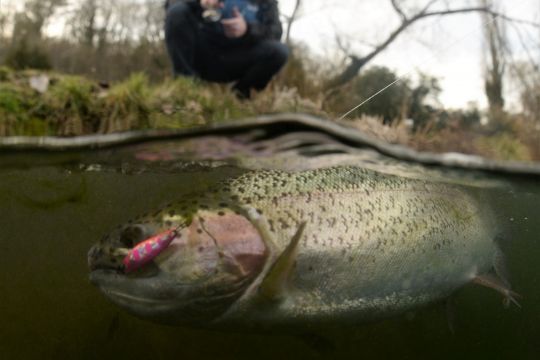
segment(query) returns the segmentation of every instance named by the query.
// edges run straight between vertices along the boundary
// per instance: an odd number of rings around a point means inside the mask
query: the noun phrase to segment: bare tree
[[[2,10],[0,13],[0,40],[3,40],[6,36],[8,25],[11,17],[13,16],[11,7],[8,6],[10,5],[5,4],[1,4],[1,0],[0,1],[0,6],[2,6]]]
[[[26,0],[22,11],[16,13],[14,17],[10,43],[6,48],[5,63],[9,66],[16,68],[39,68],[43,69],[50,68],[51,64],[43,41],[44,37],[43,31],[48,22],[59,7],[65,5],[66,0]]]
[[[145,12],[142,14],[143,20],[143,29],[141,35],[147,42],[152,43],[161,43],[164,39],[164,33],[163,26],[165,19],[165,13],[163,10],[163,0],[145,0],[143,8]]]
[[[290,44],[290,36],[292,28],[294,23],[297,19],[302,4],[302,0],[296,0],[295,5],[293,11],[290,16],[284,15],[284,16],[286,24],[285,41],[288,44]]]
[[[121,10],[117,4],[106,0],[79,0],[74,6],[71,17],[68,22],[70,33],[74,40],[84,46],[91,48],[96,48],[99,52],[103,53],[109,44],[113,41],[118,27],[117,20],[120,16]]]
[[[16,15],[12,37],[12,43],[15,43],[23,38],[27,40],[38,40],[42,38],[43,34],[43,29],[47,22],[55,12],[57,8],[66,4],[66,0],[27,0],[24,5],[24,10]]]
[[[489,105],[490,112],[493,118],[500,114],[504,107],[503,86],[503,82],[505,71],[505,63],[504,54],[506,46],[501,22],[497,16],[492,13],[484,13],[482,16],[484,20],[484,28],[487,51],[485,62],[485,90]],[[493,0],[480,0],[481,6],[493,8]]]
[[[449,7],[448,1],[433,0],[429,0],[424,6],[410,14],[402,5],[403,1],[395,0],[390,0],[392,7],[401,20],[399,25],[381,42],[375,46],[368,54],[361,56],[354,54],[349,54],[350,63],[339,74],[329,81],[326,87],[333,94],[335,89],[344,85],[353,80],[364,66],[383,51],[398,38],[398,36],[411,26],[420,20],[433,17],[438,17],[459,14],[481,12],[497,16],[502,19],[510,20],[510,18],[494,11],[488,6],[470,6],[455,8]],[[432,10],[436,3],[440,3],[445,4],[445,8],[438,10]]]
[[[78,7],[74,10],[70,23],[71,32],[74,37],[80,44],[93,47],[98,33],[98,27],[97,20],[100,7],[98,0],[87,0],[80,2]]]

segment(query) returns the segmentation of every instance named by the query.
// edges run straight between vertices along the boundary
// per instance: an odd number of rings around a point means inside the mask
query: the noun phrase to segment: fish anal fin
[[[504,255],[502,251],[497,247],[494,258],[494,262],[493,266],[496,274],[501,281],[505,284],[507,288],[510,288],[509,273],[507,269],[505,256]]]
[[[505,282],[505,281],[491,274],[477,275],[472,281],[475,284],[490,288],[500,293],[504,297],[503,304],[507,307],[512,303],[519,307],[521,307],[517,299],[522,297],[519,294],[511,290],[509,286]]]
[[[306,226],[306,222],[302,222],[287,247],[283,251],[276,259],[260,286],[259,291],[260,295],[266,299],[271,300],[280,300],[285,292],[287,284],[293,270],[298,250],[298,246],[303,235]]]

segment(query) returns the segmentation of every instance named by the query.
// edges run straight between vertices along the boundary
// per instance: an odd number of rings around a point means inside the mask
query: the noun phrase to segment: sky
[[[373,60],[369,65],[384,65],[389,67],[401,76],[414,78],[419,71],[435,76],[439,79],[443,89],[439,99],[447,107],[461,108],[469,106],[472,101],[483,108],[486,104],[483,86],[483,28],[486,24],[477,13],[465,14],[420,20],[404,33],[386,50]],[[345,38],[352,49],[360,55],[370,49],[363,44],[376,44],[399,24],[399,18],[392,8],[389,0],[356,0],[352,1],[322,0],[309,0],[304,2],[303,14],[294,25],[291,38],[305,42],[318,54],[329,56],[336,51],[336,33]],[[536,0],[500,0],[501,8],[510,16],[526,20],[540,22],[540,3]],[[510,43],[517,59],[524,56],[513,31],[513,27],[508,28]],[[295,0],[280,0],[280,7],[284,13],[291,14]],[[540,29],[528,26],[520,26],[521,30],[538,39]],[[476,5],[478,1],[467,1],[453,0],[448,2],[453,8],[469,4]],[[516,102],[517,92],[509,86],[506,94],[511,106]],[[427,0],[412,1],[403,0],[404,5],[427,3]]]

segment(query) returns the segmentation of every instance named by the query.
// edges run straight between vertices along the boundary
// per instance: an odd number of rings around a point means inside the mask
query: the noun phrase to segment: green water
[[[487,206],[492,206],[503,231],[503,246],[514,289],[522,295],[521,307],[503,308],[500,295],[488,289],[468,285],[456,293],[452,313],[454,332],[450,332],[447,308],[440,303],[384,321],[345,327],[338,324],[330,328],[291,333],[269,329],[262,334],[211,331],[163,326],[140,320],[124,312],[108,301],[89,283],[86,254],[92,244],[116,225],[189,192],[206,187],[222,179],[244,171],[233,167],[206,169],[195,166],[179,171],[149,171],[128,173],[114,170],[80,171],[75,164],[49,166],[41,165],[29,166],[35,159],[22,166],[3,166],[0,171],[0,358],[5,359],[254,359],[324,358],[367,359],[393,358],[406,359],[430,358],[521,359],[537,359],[540,355],[540,185],[537,178],[501,177],[485,174],[486,179],[501,182],[503,186],[484,189],[470,188]]]
[[[0,359],[300,359],[323,358],[366,359],[462,359],[539,359],[540,355],[540,180],[538,173],[527,176],[508,175],[442,168],[425,168],[421,165],[390,159],[364,147],[351,130],[340,130],[337,139],[328,128],[321,139],[322,123],[311,124],[317,136],[291,133],[291,124],[277,126],[271,118],[265,136],[260,136],[261,127],[257,126],[255,136],[231,137],[230,130],[227,136],[194,139],[187,142],[153,143],[135,147],[124,146],[110,150],[49,152],[45,151],[0,151]],[[244,172],[233,164],[254,168],[277,167],[287,170],[329,166],[341,163],[363,166],[400,176],[417,177],[446,183],[450,186],[463,186],[477,198],[483,206],[491,207],[501,230],[501,246],[505,254],[514,290],[522,295],[521,307],[504,308],[500,296],[492,290],[469,285],[456,292],[451,310],[444,304],[436,304],[383,321],[351,326],[337,323],[325,328],[298,327],[294,330],[269,328],[260,333],[222,332],[163,326],[140,320],[124,312],[110,302],[89,282],[86,255],[91,245],[117,225],[196,190],[201,190],[223,179]],[[200,160],[209,157],[221,160],[200,166]],[[186,153],[194,156],[193,161],[185,160]]]

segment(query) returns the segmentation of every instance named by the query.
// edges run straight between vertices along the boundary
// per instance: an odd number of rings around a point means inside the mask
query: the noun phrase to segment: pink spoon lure
[[[123,258],[124,272],[126,273],[130,273],[142,267],[151,261],[168,247],[173,240],[178,236],[178,227],[177,229],[165,231],[143,241],[138,244],[133,248],[129,250],[127,255]]]

